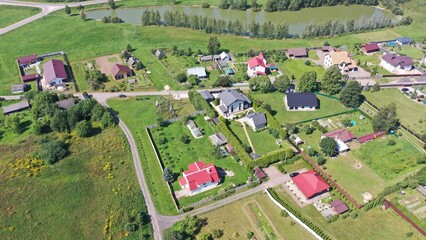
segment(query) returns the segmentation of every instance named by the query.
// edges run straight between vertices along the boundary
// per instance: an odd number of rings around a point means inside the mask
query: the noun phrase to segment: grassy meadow
[[[124,136],[118,128],[114,127],[106,130],[95,136],[83,139],[71,139],[70,144],[70,154],[64,159],[53,165],[39,165],[40,176],[25,176],[29,169],[36,168],[35,164],[28,168],[16,159],[27,159],[29,155],[36,153],[40,146],[36,143],[38,138],[33,136],[27,137],[16,144],[0,143],[0,149],[2,156],[0,162],[0,182],[2,186],[0,213],[0,239],[56,239],[59,235],[63,239],[83,239],[106,238],[118,239],[126,235],[131,239],[138,239],[148,237],[153,233],[148,220],[138,231],[129,234],[125,229],[125,225],[139,212],[147,212],[136,178],[133,174],[134,169],[129,150]]]
[[[8,26],[15,23],[32,16],[42,11],[40,8],[24,7],[14,6],[4,5],[0,5],[0,29]]]

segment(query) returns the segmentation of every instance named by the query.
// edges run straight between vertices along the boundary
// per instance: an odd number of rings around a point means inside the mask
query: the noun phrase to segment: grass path
[[[246,124],[244,123],[242,123],[242,124],[245,134],[250,146],[251,146],[253,153],[257,153],[256,152],[251,140],[246,128]]]

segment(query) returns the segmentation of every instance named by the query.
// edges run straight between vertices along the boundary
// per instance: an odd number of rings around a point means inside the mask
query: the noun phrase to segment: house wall
[[[288,110],[299,111],[311,111],[316,110],[316,108],[312,106],[301,106],[297,107],[289,107]]]
[[[332,66],[333,64],[332,59],[330,55],[326,55],[324,60],[324,64],[326,68],[328,68]]]
[[[390,64],[386,61],[382,59],[380,63],[380,66],[387,70],[387,71],[392,72],[396,72],[400,70],[405,71],[410,71],[412,69],[412,65],[407,66],[403,67],[399,66],[400,65],[394,66]]]
[[[190,191],[190,194],[191,196],[201,192],[206,188],[212,186],[216,186],[220,183],[216,182],[209,182],[207,183],[206,183],[202,185],[201,185],[196,189],[192,191]]]
[[[228,107],[228,113],[234,113],[242,111],[246,109],[244,105],[244,102],[242,101],[237,101],[233,103],[229,106]]]
[[[265,73],[266,70],[267,69],[261,66],[256,66],[258,67],[250,68],[248,67],[247,73],[249,77],[257,76],[256,72],[261,72]]]

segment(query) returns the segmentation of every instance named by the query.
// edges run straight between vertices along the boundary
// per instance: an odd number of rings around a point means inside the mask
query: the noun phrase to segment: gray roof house
[[[287,110],[315,110],[319,107],[317,98],[315,94],[310,92],[292,92],[294,93],[290,93],[286,94],[285,102],[286,104]]]
[[[193,75],[197,76],[198,79],[207,78],[207,75],[204,67],[195,67],[193,68],[188,68],[187,71],[187,75],[189,76]]]
[[[221,133],[217,133],[215,134],[214,134],[210,136],[209,137],[210,140],[214,146],[221,146],[227,143],[227,140],[225,136]]]
[[[408,45],[412,43],[412,39],[407,37],[400,37],[396,39],[396,42],[400,45]]]
[[[27,84],[25,83],[21,84],[11,85],[11,92],[14,93],[20,93],[25,92],[26,88],[27,88]]]
[[[75,99],[73,98],[66,98],[68,99],[64,99],[56,102],[54,103],[60,108],[66,110],[70,108],[75,105]]]
[[[215,99],[213,95],[207,90],[203,91],[200,91],[199,93],[202,97],[204,99],[208,102],[213,101]]]
[[[225,116],[229,116],[235,113],[237,113],[245,110],[251,107],[251,101],[243,94],[233,89],[229,89],[231,90],[226,90],[220,93],[219,95],[220,103],[219,108],[223,115]]]
[[[219,60],[221,58],[220,55],[208,55],[206,56],[202,56],[200,59],[201,62],[206,62],[215,60]]]
[[[22,111],[29,108],[30,106],[28,100],[23,100],[23,101],[13,104],[7,106],[3,106],[2,108],[5,115],[17,112]]]
[[[155,55],[158,59],[162,59],[165,55],[162,51],[158,49],[157,51],[156,49]]]
[[[253,129],[253,131],[255,131],[263,128],[266,127],[267,121],[265,114],[266,113],[258,112],[259,113],[254,112],[252,113],[250,113],[245,116],[245,123]]]
[[[190,120],[187,122],[187,126],[191,132],[194,137],[195,138],[199,138],[203,136],[202,132],[201,131],[197,126],[195,122],[193,120]]]

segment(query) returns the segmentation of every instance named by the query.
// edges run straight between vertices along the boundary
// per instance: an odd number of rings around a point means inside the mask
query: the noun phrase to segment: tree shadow
[[[102,129],[99,127],[93,127],[91,132],[90,137],[93,137],[99,135],[101,132],[102,134]]]
[[[22,132],[24,132],[28,130],[29,130],[30,124],[31,126],[31,121],[29,120],[25,120],[27,121],[24,121],[19,124],[22,129]]]

